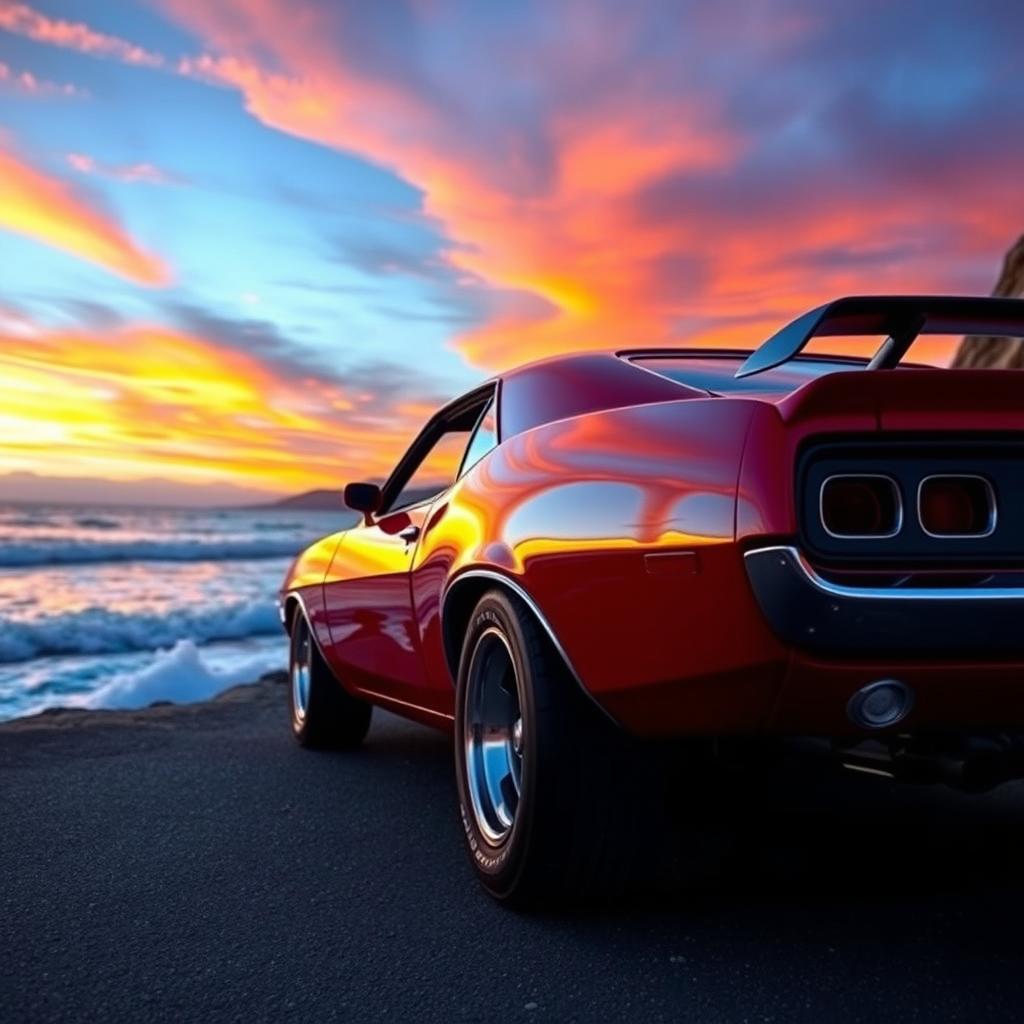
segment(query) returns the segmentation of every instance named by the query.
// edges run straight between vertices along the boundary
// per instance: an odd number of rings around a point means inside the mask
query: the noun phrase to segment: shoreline
[[[72,733],[98,728],[145,727],[166,728],[177,724],[190,723],[211,715],[219,719],[218,712],[234,712],[246,706],[263,707],[283,701],[280,689],[287,681],[287,673],[281,669],[264,674],[254,681],[236,684],[207,699],[186,703],[160,700],[136,709],[54,707],[0,722],[0,738],[17,734]]]

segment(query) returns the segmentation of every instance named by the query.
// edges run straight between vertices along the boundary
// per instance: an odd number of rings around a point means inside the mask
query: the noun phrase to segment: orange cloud
[[[156,257],[142,250],[112,218],[102,212],[62,181],[48,176],[24,163],[10,153],[0,150],[0,227],[24,235],[88,261],[143,285],[158,286],[169,284],[170,274],[166,266]]]
[[[247,353],[227,349],[207,339],[157,326],[136,325],[105,333],[4,330],[0,325],[0,473],[46,468],[47,475],[131,479],[154,476],[193,482],[230,482],[283,491],[370,476],[385,477],[422,423],[422,409],[389,403],[359,387],[288,376]]]
[[[0,0],[0,28],[36,41],[70,49],[97,56],[113,58],[130,64],[157,67],[164,65],[164,57],[118,37],[94,31],[83,23],[50,18],[26,5]]]
[[[726,167],[742,146],[741,140],[716,124],[698,102],[667,98],[637,114],[638,104],[624,91],[618,111],[572,112],[556,118],[557,162],[553,182],[539,194],[522,196],[459,143],[450,126],[413,91],[396,82],[362,75],[340,61],[318,14],[309,6],[297,20],[292,7],[262,0],[204,7],[171,0],[172,11],[228,53],[183,60],[179,72],[239,89],[252,115],[279,130],[360,154],[399,173],[424,190],[424,212],[442,224],[456,244],[447,257],[455,267],[494,288],[530,294],[549,312],[510,315],[460,339],[459,346],[478,366],[499,367],[560,350],[650,341],[665,334],[660,310],[645,305],[625,267],[655,260],[678,244],[669,231],[625,223],[616,204],[669,170],[707,171]],[[272,54],[280,71],[269,71],[247,53],[255,43]],[[514,176],[517,153],[508,153]]]
[[[339,43],[355,14],[333,15],[329,5],[273,0],[226,0],[213,6],[166,0],[164,6],[202,37],[212,52],[180,61],[178,73],[237,89],[251,114],[273,128],[362,156],[394,171],[423,190],[423,211],[439,223],[453,243],[445,258],[466,277],[506,296],[488,322],[456,339],[457,346],[475,366],[501,368],[555,352],[609,345],[676,343],[754,345],[799,312],[839,294],[862,291],[946,290],[949,266],[922,253],[909,273],[906,259],[870,260],[870,275],[854,259],[829,265],[830,248],[856,255],[885,240],[896,243],[924,236],[949,185],[915,169],[914,190],[898,188],[868,199],[827,179],[794,189],[799,176],[772,182],[760,208],[746,215],[723,204],[678,203],[666,211],[643,209],[637,198],[669,179],[726,184],[749,155],[753,140],[715,100],[713,90],[660,89],[645,68],[631,65],[628,75],[592,75],[616,51],[617,39],[602,34],[586,4],[564,15],[583,19],[564,34],[575,46],[551,63],[538,42],[524,67],[496,43],[491,78],[544,84],[539,108],[526,130],[500,124],[500,114],[486,120],[487,144],[476,143],[459,101],[430,103],[430,87],[415,72],[348,57]],[[983,203],[943,209],[961,250],[1000,252],[1006,223],[993,189]],[[815,25],[801,20],[756,43],[757,56],[778,46],[786,56]],[[532,132],[549,151],[536,160]],[[738,195],[757,196],[757,176]],[[578,88],[579,81],[599,82],[596,91]],[[628,36],[630,14],[615,29]],[[1002,209],[1020,207],[1007,192]],[[712,30],[730,33],[725,22]]]
[[[210,52],[180,59],[172,69],[184,76],[235,89],[253,116],[278,130],[361,155],[422,188],[424,212],[440,224],[452,242],[445,257],[469,286],[482,285],[501,297],[489,322],[455,340],[459,349],[476,366],[499,368],[555,352],[599,346],[669,343],[753,345],[793,315],[839,293],[862,291],[948,290],[950,267],[926,252],[907,258],[832,261],[830,250],[865,254],[882,239],[898,245],[927,236],[940,207],[947,236],[955,235],[960,257],[1003,249],[1007,210],[1020,208],[1012,173],[987,172],[982,202],[945,203],[962,182],[939,172],[945,163],[915,164],[910,178],[875,195],[827,164],[817,180],[800,166],[762,188],[757,173],[739,176],[758,138],[721,93],[679,78],[668,88],[621,43],[644,26],[644,11],[569,5],[558,22],[572,50],[546,49],[539,36],[524,51],[492,38],[486,80],[505,89],[474,130],[474,97],[434,92],[428,63],[409,53],[378,62],[346,50],[345,39],[381,29],[381,24],[359,25],[362,11],[297,0],[223,0],[215,4],[162,0],[163,7],[202,38]],[[821,29],[817,19],[751,16],[739,27],[709,11],[689,18],[686,27],[757,65],[769,82],[774,58],[789,63],[803,40]],[[0,3],[0,25],[34,38],[136,63],[170,67],[162,57],[78,23],[51,21],[22,4]],[[714,183],[722,194],[646,210],[638,198],[672,179]],[[148,166],[102,169],[78,154],[72,164],[82,173],[106,172],[123,180],[155,180],[161,172]],[[503,124],[503,104],[536,87],[539,95],[530,117]],[[672,50],[655,53],[652,64],[697,62]],[[427,34],[445,14],[436,10],[418,26]]]

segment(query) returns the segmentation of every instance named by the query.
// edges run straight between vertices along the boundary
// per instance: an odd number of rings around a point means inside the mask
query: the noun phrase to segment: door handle
[[[403,529],[399,534],[399,536],[407,546],[416,541],[420,533],[420,528],[415,525],[411,525]]]

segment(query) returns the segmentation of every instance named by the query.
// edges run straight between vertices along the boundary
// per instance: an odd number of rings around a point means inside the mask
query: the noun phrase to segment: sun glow
[[[53,475],[78,476],[88,472],[120,479],[157,475],[200,482],[230,480],[275,490],[294,489],[357,475],[385,476],[419,424],[388,408],[371,414],[339,410],[334,388],[289,378],[247,354],[226,350],[203,339],[140,325],[104,335],[40,334],[30,339],[10,337],[0,339],[0,406],[3,410],[0,464],[5,470],[44,468]]]

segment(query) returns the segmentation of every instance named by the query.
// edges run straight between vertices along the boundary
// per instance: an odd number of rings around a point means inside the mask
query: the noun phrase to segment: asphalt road
[[[60,715],[0,728],[0,1020],[269,1021],[297,1020],[758,1022],[1013,1021],[1024,1019],[1024,787],[1010,785],[982,798],[835,775],[799,761],[755,773],[723,794],[722,860],[715,873],[690,886],[674,885],[597,910],[522,916],[502,910],[477,889],[462,849],[455,815],[448,740],[427,730],[378,713],[365,750],[353,755],[307,753],[288,736],[282,687],[265,683],[209,705],[129,714]]]

